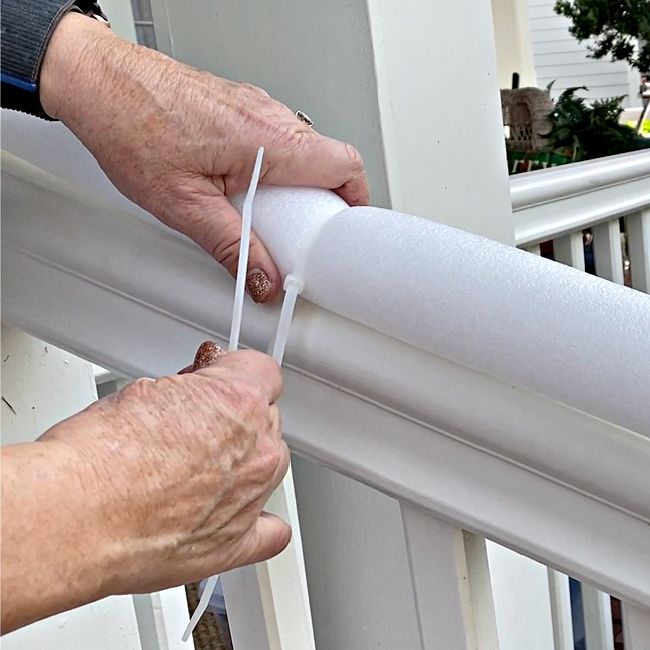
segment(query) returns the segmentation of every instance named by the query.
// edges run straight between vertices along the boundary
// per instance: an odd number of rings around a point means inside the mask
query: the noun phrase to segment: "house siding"
[[[544,87],[555,80],[552,91],[555,98],[565,89],[574,86],[586,86],[590,89],[581,95],[591,100],[623,95],[629,95],[623,102],[624,106],[634,105],[638,102],[636,97],[629,97],[630,89],[630,79],[629,68],[625,62],[614,62],[605,59],[597,60],[588,57],[587,43],[579,43],[569,32],[570,22],[567,18],[555,14],[553,8],[556,0],[528,0],[528,15],[534,62],[539,87]]]

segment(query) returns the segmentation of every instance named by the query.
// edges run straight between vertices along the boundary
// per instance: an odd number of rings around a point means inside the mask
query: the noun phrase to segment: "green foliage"
[[[576,95],[577,90],[588,90],[584,87],[574,87],[566,90],[560,95],[549,118],[552,125],[551,132],[542,135],[549,140],[549,150],[573,150],[573,157],[575,161],[597,158],[650,147],[650,141],[638,135],[633,128],[619,123],[619,117],[623,109],[620,104],[624,96],[595,101],[590,107],[584,99]]]
[[[580,41],[594,39],[589,48],[593,57],[599,59],[611,54],[612,60],[624,60],[642,72],[650,72],[650,0],[557,0],[555,6],[556,13],[568,17],[572,22],[571,33]],[[638,40],[640,49],[634,50]]]

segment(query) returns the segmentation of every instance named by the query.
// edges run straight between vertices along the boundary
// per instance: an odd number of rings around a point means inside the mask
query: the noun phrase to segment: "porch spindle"
[[[583,583],[581,586],[584,617],[586,647],[590,650],[614,650],[613,625],[611,607],[611,596]]]
[[[626,228],[628,236],[628,243],[632,282],[634,288],[650,294],[650,208],[626,217]]]
[[[617,218],[597,225],[593,229],[594,243],[593,241],[596,272],[598,276],[620,284],[624,283],[623,272],[623,264],[621,246],[621,240],[619,222]]]
[[[555,260],[572,267],[584,271],[585,269],[584,252],[582,232],[578,231],[558,238],[554,240],[554,254]]]
[[[477,641],[473,621],[466,557],[462,530],[438,519],[421,509],[403,502],[401,506],[411,577],[415,598],[421,650],[432,650],[440,648],[452,648],[456,650],[475,650]]]
[[[550,568],[548,570],[549,588],[551,603],[551,612],[553,629],[554,647],[555,650],[574,650],[574,641],[569,584],[569,576]]]
[[[647,650],[650,643],[650,609],[643,608],[627,603],[623,603],[623,629],[625,650]]]

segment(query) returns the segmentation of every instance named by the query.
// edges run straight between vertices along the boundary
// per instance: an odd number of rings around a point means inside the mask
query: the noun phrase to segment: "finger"
[[[194,192],[190,213],[186,215],[177,228],[190,237],[223,265],[234,278],[237,272],[241,234],[241,216],[222,193],[207,179],[200,179],[199,186]],[[257,303],[273,301],[281,288],[281,278],[278,270],[266,248],[254,232],[251,232],[247,280],[247,290],[252,299]]]
[[[245,542],[245,549],[240,559],[241,565],[252,564],[270,559],[284,550],[290,542],[292,533],[290,526],[280,518],[267,512],[262,512],[249,532]]]
[[[263,182],[270,184],[315,187],[333,189],[351,205],[367,205],[369,201],[369,190],[362,157],[353,146],[321,135],[311,130],[307,133],[300,133],[300,145],[287,156],[282,152],[269,154],[269,170]]]
[[[268,355],[252,350],[242,350],[229,353],[219,358],[218,364],[206,367],[195,372],[199,375],[212,376],[216,373],[221,374],[224,370],[231,372],[239,378],[253,386],[257,386],[268,400],[269,404],[276,402],[281,392],[282,386],[282,376],[280,367],[274,359]]]

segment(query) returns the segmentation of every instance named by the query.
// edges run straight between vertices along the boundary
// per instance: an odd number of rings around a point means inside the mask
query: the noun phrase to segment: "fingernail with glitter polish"
[[[205,341],[199,348],[196,354],[192,368],[192,372],[213,364],[227,352],[213,341]]]
[[[273,285],[267,274],[262,269],[256,268],[248,272],[246,280],[246,288],[248,293],[254,302],[259,303],[263,302],[265,298],[269,295]]]

